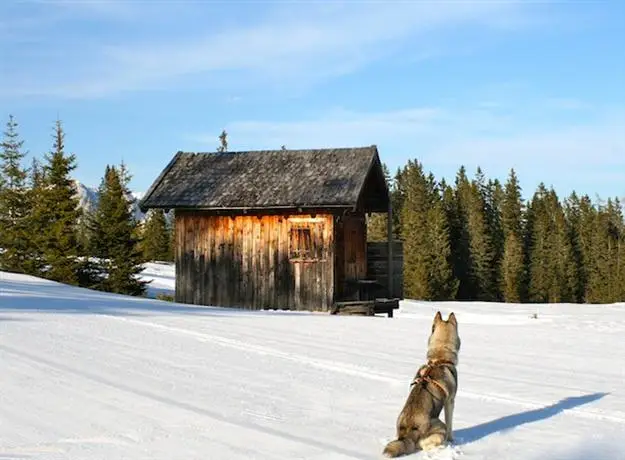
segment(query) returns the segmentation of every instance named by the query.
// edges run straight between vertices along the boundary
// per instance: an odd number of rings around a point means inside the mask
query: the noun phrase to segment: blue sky
[[[78,156],[77,180],[96,187],[107,163],[119,163],[123,157],[133,175],[132,189],[145,191],[176,151],[213,151],[222,128],[228,130],[230,150],[277,148],[312,148],[378,144],[382,159],[393,170],[415,157],[437,176],[452,180],[461,164],[473,175],[478,164],[489,177],[505,180],[510,168],[516,168],[527,197],[542,180],[565,196],[573,190],[596,197],[625,196],[625,2],[591,1],[478,1],[259,2],[245,1],[3,1],[0,5],[0,105],[5,122],[10,113],[16,117],[28,151],[38,157],[51,148],[52,127],[58,115],[65,125],[67,149]]]

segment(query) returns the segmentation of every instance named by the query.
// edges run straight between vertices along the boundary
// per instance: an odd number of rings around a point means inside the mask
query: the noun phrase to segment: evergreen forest
[[[596,199],[574,193],[562,198],[542,182],[527,200],[515,171],[511,169],[504,182],[488,178],[479,167],[471,177],[461,165],[452,184],[438,179],[417,160],[410,160],[392,176],[384,166],[391,192],[394,238],[403,241],[404,293],[405,298],[429,300],[490,301],[517,303],[607,303],[625,301],[625,223],[622,204],[618,198]],[[102,174],[96,208],[90,211],[80,208],[73,174],[77,166],[77,156],[66,151],[64,129],[60,120],[54,124],[49,151],[25,164],[27,155],[17,121],[9,115],[0,146],[0,269],[37,276],[73,285],[132,295],[145,295],[146,283],[137,277],[146,261],[173,261],[173,231],[170,220],[162,211],[150,211],[145,220],[137,221],[131,210],[134,199],[128,188],[132,175],[124,163],[107,165]],[[369,241],[385,241],[387,229],[386,214],[373,214],[367,219]]]
[[[391,177],[388,168],[384,167],[386,178],[391,187],[394,239],[403,241],[404,293],[405,298],[429,300],[488,301],[518,303],[608,303],[625,301],[625,224],[622,204],[617,197],[594,201],[587,195],[572,194],[560,198],[553,189],[542,182],[527,200],[523,199],[522,186],[513,168],[504,182],[487,178],[479,167],[471,178],[463,165],[458,170],[453,183],[437,179],[416,160],[410,160]],[[368,241],[387,241],[387,214],[372,214],[368,220]]]
[[[40,157],[34,157],[29,165],[25,165],[27,153],[18,131],[18,122],[10,115],[0,145],[0,270],[37,276],[67,284],[130,295],[145,295],[147,283],[136,276],[142,271],[144,262],[152,260],[169,261],[173,259],[171,226],[162,212],[149,212],[146,219],[141,222],[135,219],[132,210],[134,199],[128,186],[132,177],[125,164],[107,165],[101,179],[96,209],[86,210],[80,206],[76,182],[72,175],[77,167],[77,156],[65,149],[65,132],[61,121],[57,120],[52,131],[51,149]]]

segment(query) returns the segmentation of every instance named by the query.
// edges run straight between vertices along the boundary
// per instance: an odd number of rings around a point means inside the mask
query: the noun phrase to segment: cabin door
[[[291,267],[293,284],[292,288],[293,296],[293,304],[296,310],[327,310],[331,307],[333,283],[333,268],[331,247],[332,243],[332,217],[289,217],[289,263]]]
[[[357,285],[354,281],[366,278],[367,273],[366,238],[366,223],[364,215],[354,214],[348,214],[338,218],[335,228],[336,238],[336,278],[337,300],[353,300],[357,299]]]

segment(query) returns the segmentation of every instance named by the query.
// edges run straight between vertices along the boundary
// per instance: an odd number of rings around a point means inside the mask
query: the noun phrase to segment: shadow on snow
[[[502,433],[525,424],[532,423],[552,417],[566,410],[568,410],[593,402],[602,398],[609,393],[594,393],[581,396],[565,398],[551,405],[536,409],[513,414],[486,422],[472,427],[455,430],[454,434],[455,444],[460,445],[472,443],[495,433]]]
[[[28,311],[35,312],[90,314],[101,314],[125,316],[143,316],[153,314],[189,314],[209,316],[242,316],[300,315],[311,313],[305,312],[282,310],[255,310],[182,304],[143,297],[136,297],[105,292],[61,284],[51,281],[38,279],[32,282],[12,280],[0,280],[0,312],[7,313],[12,312],[16,313]],[[2,316],[6,321],[9,317]]]

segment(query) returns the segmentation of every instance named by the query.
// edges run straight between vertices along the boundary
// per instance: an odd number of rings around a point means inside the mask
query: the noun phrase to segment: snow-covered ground
[[[146,297],[154,298],[159,294],[174,296],[175,288],[175,265],[171,262],[148,262],[143,265],[144,269],[139,278],[150,282],[147,286]]]
[[[431,456],[417,454],[407,458],[466,459],[625,459],[625,304],[604,306],[539,305],[537,319],[530,318],[536,307],[515,305],[403,302],[397,317],[339,317],[322,314],[278,312],[250,312],[180,305],[146,298],[133,298],[70,287],[39,279],[0,272],[0,459],[205,459],[302,459],[317,460],[380,459],[384,443],[393,437],[395,419],[405,400],[413,374],[424,358],[426,342],[434,312],[457,312],[462,342],[454,431],[457,443]],[[161,266],[160,279],[164,284],[173,280]]]

